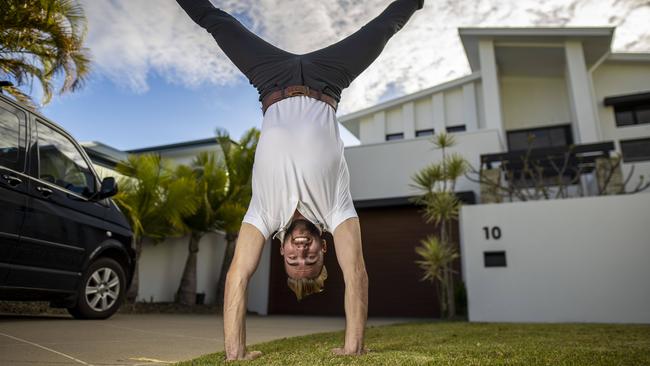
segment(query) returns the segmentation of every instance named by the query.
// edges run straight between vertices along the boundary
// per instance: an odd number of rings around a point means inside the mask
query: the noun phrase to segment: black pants
[[[212,34],[220,47],[228,57],[258,91],[260,101],[269,93],[289,85],[305,85],[331,96],[340,101],[341,92],[379,56],[389,39],[405,25],[415,11],[422,8],[424,0],[395,0],[380,14],[356,32],[336,43],[319,50],[300,55],[287,52],[268,43],[250,31],[229,14],[214,6],[207,0],[176,0],[179,4],[195,22]]]

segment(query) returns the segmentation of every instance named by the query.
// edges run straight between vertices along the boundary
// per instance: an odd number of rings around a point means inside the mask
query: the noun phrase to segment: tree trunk
[[[440,286],[439,292],[440,296],[440,306],[441,304],[440,313],[440,317],[442,318],[446,318],[448,313],[448,305],[447,294],[448,294],[446,289],[447,287],[447,281],[446,276],[447,278],[446,270],[445,272],[443,268],[443,275],[442,280],[438,281],[438,282]]]
[[[135,264],[133,278],[130,286],[127,292],[126,296],[126,300],[130,303],[135,303],[138,294],[139,288],[139,261],[142,249],[142,238],[139,238],[136,242],[135,255],[136,253],[135,260]]]
[[[448,308],[448,318],[450,319],[456,316],[455,302],[454,289],[454,282],[453,275],[451,267],[451,263],[447,265],[447,284],[446,288],[447,292]]]
[[[443,277],[445,297],[445,307],[446,311],[445,318],[451,318],[455,317],[455,310],[454,291],[452,270],[451,268],[452,264],[451,262],[444,265],[443,270]],[[440,221],[440,230],[441,244],[447,248],[452,250],[449,238],[451,234],[451,229],[449,221],[450,220],[444,219]]]
[[[183,274],[174,300],[178,303],[186,305],[195,305],[196,303],[197,267],[197,253],[199,250],[200,233],[191,232],[189,236],[188,254]]]
[[[220,275],[217,290],[216,300],[219,305],[223,305],[224,298],[225,286],[226,277],[232,261],[234,254],[238,233],[226,233],[226,241],[227,243]]]
[[[443,294],[444,292],[443,287],[444,287],[441,281],[437,280],[433,282],[434,286],[439,305],[440,314],[440,318],[444,318],[444,313],[445,303],[443,298]]]
[[[453,318],[456,316],[456,312],[454,288],[454,277],[452,268],[453,264],[453,261],[447,265],[448,276],[447,279],[448,281],[447,285],[447,289],[448,295],[447,293],[448,305],[448,318]],[[448,224],[447,237],[451,236],[451,221],[444,223]],[[449,248],[456,250],[452,246],[451,240],[447,239],[447,244]]]

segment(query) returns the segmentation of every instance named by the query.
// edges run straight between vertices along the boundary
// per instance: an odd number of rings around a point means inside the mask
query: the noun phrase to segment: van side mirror
[[[102,180],[100,190],[92,197],[94,200],[98,200],[110,197],[115,195],[118,191],[118,187],[116,181],[114,177],[107,177]]]

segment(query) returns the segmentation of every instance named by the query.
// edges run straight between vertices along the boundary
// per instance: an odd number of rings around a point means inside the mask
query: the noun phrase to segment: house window
[[[542,148],[567,146],[573,144],[572,134],[570,125],[563,125],[559,126],[548,127],[510,131],[507,132],[508,147],[509,151],[515,151],[526,150],[529,148]],[[532,138],[531,142],[528,138]]]
[[[643,124],[650,124],[650,103],[635,105],[627,106],[614,106],[616,125],[620,127]]]
[[[425,129],[421,130],[417,130],[415,134],[417,136],[415,137],[425,136],[434,135],[434,129]]]
[[[645,93],[640,93],[618,96],[608,97],[604,99],[604,106],[614,106],[615,121],[618,127],[630,126],[644,124],[650,124],[650,92],[643,92]]]
[[[450,126],[446,127],[446,129],[447,133],[451,133],[462,132],[466,131],[466,126],[464,125],[459,125],[455,126]]]
[[[396,133],[392,134],[387,134],[386,137],[386,141],[397,140],[404,139],[404,134],[402,133]]]
[[[650,160],[650,138],[646,138],[644,139],[624,140],[620,141],[621,148],[624,162],[631,162],[646,161]]]

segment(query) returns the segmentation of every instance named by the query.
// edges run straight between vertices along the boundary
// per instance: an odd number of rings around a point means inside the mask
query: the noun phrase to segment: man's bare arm
[[[338,354],[357,355],[365,353],[364,342],[365,327],[367,319],[368,297],[368,278],[363,257],[361,239],[360,226],[358,218],[349,218],[336,228],[334,235],[334,241],[336,248],[337,259],[344,275],[345,287],[345,304],[346,322],[345,343],[343,349],[335,349],[334,352]]]
[[[264,244],[264,237],[254,226],[244,222],[240,230],[234,255],[226,280],[224,299],[224,333],[226,360],[245,359],[253,359],[260,356],[261,352],[246,352],[245,320],[247,299],[247,286],[250,279],[258,265]]]

